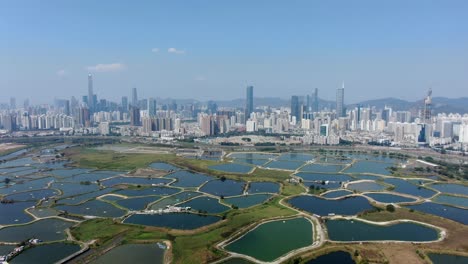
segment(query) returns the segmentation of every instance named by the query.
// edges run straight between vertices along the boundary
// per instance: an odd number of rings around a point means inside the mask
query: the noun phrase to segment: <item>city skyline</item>
[[[277,2],[265,4],[242,1],[235,4],[210,2],[189,4],[154,2],[137,5],[118,1],[113,5],[83,1],[76,3],[59,1],[46,3],[17,1],[3,4],[0,10],[0,32],[8,41],[0,43],[0,56],[5,59],[0,62],[0,87],[10,92],[0,94],[0,102],[7,102],[12,95],[22,102],[28,94],[35,103],[49,102],[52,95],[62,99],[86,91],[85,75],[93,73],[94,92],[105,98],[117,101],[121,95],[129,95],[128,90],[137,86],[142,97],[178,98],[182,94],[186,98],[201,100],[219,100],[225,98],[243,98],[243,88],[249,85],[256,86],[256,96],[287,98],[292,94],[310,94],[317,86],[321,92],[321,98],[332,100],[341,80],[346,81],[349,92],[345,104],[385,97],[396,97],[407,100],[417,100],[430,86],[450,98],[468,96],[468,78],[464,72],[468,65],[468,45],[467,18],[464,13],[468,4],[464,1],[451,1],[451,5],[424,1],[393,1],[385,4],[362,0],[355,3],[312,3],[301,1],[286,4]]]

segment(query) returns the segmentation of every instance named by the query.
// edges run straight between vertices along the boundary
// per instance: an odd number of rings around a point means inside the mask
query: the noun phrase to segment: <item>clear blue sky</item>
[[[312,92],[315,87],[319,88],[320,96],[326,99],[334,99],[335,91],[344,79],[346,86],[345,99],[347,103],[389,96],[412,100],[420,99],[432,85],[435,96],[458,97],[468,95],[468,0],[403,0],[381,1],[372,0],[274,1],[241,0],[237,1],[202,0],[198,1],[36,0],[0,1],[0,102],[6,102],[11,95],[21,100],[29,96],[33,102],[47,102],[54,98],[65,98],[87,94],[87,72],[94,73],[95,89],[99,96],[117,100],[123,95],[130,95],[132,87],[137,87],[141,96],[206,99],[229,99],[245,97],[245,85],[255,85],[255,96],[263,97],[270,96],[287,98],[293,94],[303,95]]]

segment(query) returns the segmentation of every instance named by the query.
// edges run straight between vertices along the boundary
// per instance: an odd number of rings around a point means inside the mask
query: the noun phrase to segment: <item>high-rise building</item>
[[[253,101],[253,86],[248,86],[246,89],[246,99],[245,116],[246,121],[254,110]]]
[[[344,81],[342,87],[342,88],[337,89],[336,98],[336,111],[337,117],[345,117],[344,98]]]
[[[136,88],[132,88],[132,100],[131,105],[135,107],[139,106],[138,105],[138,101],[137,90]]]
[[[89,111],[92,112],[93,112],[94,108],[94,101],[93,84],[93,78],[91,74],[88,74],[88,93],[87,100],[89,101],[85,102],[88,104]]]
[[[10,109],[16,109],[16,99],[15,97],[11,97],[10,100]]]
[[[296,122],[300,122],[301,118],[301,106],[299,101],[299,97],[297,96],[292,96],[291,99],[291,117],[295,117],[296,118]]]
[[[141,125],[140,118],[140,110],[137,106],[133,106],[131,107],[130,108],[130,122],[131,126],[139,126]]]
[[[128,110],[128,98],[127,96],[123,96],[121,100],[121,104],[122,110],[123,112],[127,112]]]
[[[157,103],[155,98],[149,98],[148,103],[148,112],[150,117],[152,117],[156,116],[157,107]]]
[[[319,105],[318,92],[318,88],[315,88],[315,90],[313,96],[312,108],[312,112],[318,112],[319,110]]]

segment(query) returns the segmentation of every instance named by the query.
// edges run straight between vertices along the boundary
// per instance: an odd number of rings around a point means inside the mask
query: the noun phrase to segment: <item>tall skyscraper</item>
[[[131,106],[130,109],[130,125],[133,126],[139,126],[141,125],[140,118],[140,109],[136,106]]]
[[[123,112],[127,112],[128,110],[128,98],[127,96],[123,96],[121,100],[121,104],[122,110]]]
[[[15,97],[11,97],[10,100],[10,109],[16,109],[16,99]]]
[[[132,106],[137,107],[138,105],[138,101],[137,90],[138,89],[134,88],[132,90]]]
[[[147,106],[148,110],[149,116],[152,117],[156,116],[157,107],[157,103],[155,98],[149,98],[148,103],[148,108]]]
[[[336,111],[337,117],[343,117],[345,116],[344,101],[344,81],[342,87],[342,88],[337,89],[336,98]]]
[[[93,84],[93,79],[91,74],[88,74],[88,93],[87,102],[89,111],[92,112],[94,109],[94,101]]]
[[[253,100],[253,86],[248,86],[246,89],[246,99],[245,116],[246,121],[250,116],[250,114],[254,111]]]
[[[312,112],[318,112],[319,110],[319,103],[318,92],[318,88],[315,88],[315,90],[313,96],[312,108]]]
[[[291,99],[291,117],[295,117],[296,118],[296,122],[299,122],[301,119],[301,106],[299,102],[299,97],[297,96],[292,96]]]

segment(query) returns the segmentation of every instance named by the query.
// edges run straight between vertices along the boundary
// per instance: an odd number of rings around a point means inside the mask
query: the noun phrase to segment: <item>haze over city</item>
[[[94,75],[94,91],[101,97],[116,101],[123,95],[129,96],[132,88],[137,86],[140,96],[148,97],[207,100],[227,100],[245,97],[245,86],[255,85],[255,96],[289,98],[291,94],[311,94],[314,88],[320,88],[320,98],[335,100],[336,89],[345,81],[347,90],[345,104],[371,99],[394,97],[414,101],[420,99],[431,86],[434,90],[434,95],[454,98],[468,96],[468,30],[467,1],[402,1],[380,2],[364,1],[241,1],[229,2],[207,1],[144,1],[137,3],[126,1],[9,1],[0,4],[0,58],[0,102],[7,102],[12,95],[20,101],[28,98],[34,103],[49,103],[55,98],[86,95],[88,72]]]

